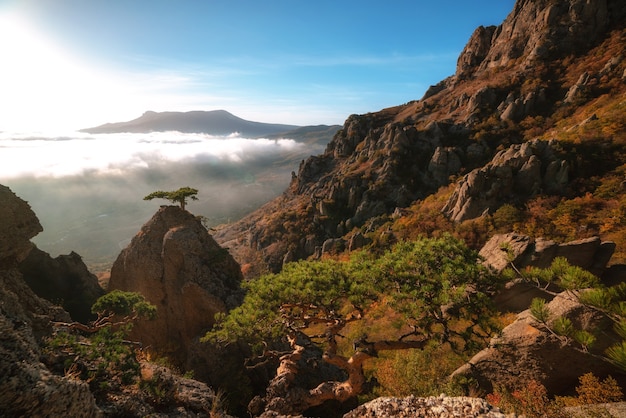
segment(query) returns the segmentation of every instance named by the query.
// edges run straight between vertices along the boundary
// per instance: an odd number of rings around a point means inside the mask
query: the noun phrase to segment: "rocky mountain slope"
[[[240,221],[219,229],[215,240],[228,247],[250,276],[262,271],[279,271],[284,262],[320,255],[325,249],[334,251],[383,240],[386,228],[402,238],[413,218],[430,218],[438,227],[417,226],[420,233],[446,229],[456,232],[469,229],[467,222],[489,219],[502,206],[515,208],[520,218],[528,221],[534,203],[546,205],[545,212],[597,190],[609,178],[620,178],[620,166],[626,162],[624,123],[626,64],[624,57],[626,6],[618,0],[557,0],[519,1],[501,26],[477,28],[459,57],[455,74],[430,88],[422,99],[369,114],[350,116],[322,154],[303,161],[284,194]],[[624,228],[623,219],[606,226],[589,223],[579,237],[600,233],[613,240],[620,237]],[[555,224],[548,238],[572,239]],[[617,189],[612,197],[618,203],[624,191]],[[475,238],[474,246],[483,245],[486,236]]]

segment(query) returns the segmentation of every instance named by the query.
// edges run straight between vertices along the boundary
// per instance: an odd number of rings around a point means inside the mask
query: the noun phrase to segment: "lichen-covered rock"
[[[462,397],[449,397],[443,395],[436,397],[419,397],[411,396],[404,398],[384,397],[368,402],[345,414],[343,418],[411,418],[415,417],[434,418],[454,418],[458,417],[471,418],[515,418],[515,414],[505,414],[482,398]]]

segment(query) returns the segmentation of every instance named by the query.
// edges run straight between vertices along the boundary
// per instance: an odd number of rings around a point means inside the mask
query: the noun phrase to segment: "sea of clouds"
[[[76,250],[94,270],[107,267],[161,204],[168,204],[165,200],[143,201],[144,196],[155,190],[174,190],[185,185],[199,190],[198,201],[190,202],[188,209],[195,214],[205,216],[211,226],[233,221],[250,212],[284,191],[302,159],[323,152],[320,145],[311,146],[289,139],[248,139],[233,135],[226,137],[168,132],[141,134],[90,134],[77,132],[58,135],[0,132],[0,183],[7,186],[29,203],[39,218],[44,230],[33,240],[38,247],[54,256]]]

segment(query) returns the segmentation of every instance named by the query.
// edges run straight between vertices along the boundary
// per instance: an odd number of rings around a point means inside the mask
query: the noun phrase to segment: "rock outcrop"
[[[423,398],[411,396],[404,398],[397,398],[385,397],[376,399],[361,405],[352,411],[344,415],[344,418],[410,418],[414,417],[451,418],[456,417],[475,418],[515,418],[515,414],[504,414],[497,408],[480,398],[462,397],[447,397],[443,395],[438,397],[427,397]]]
[[[495,298],[496,305],[504,311],[520,312],[515,321],[504,329],[499,337],[493,339],[488,347],[477,354],[453,374],[469,376],[477,380],[484,390],[491,391],[494,386],[502,385],[512,390],[522,387],[532,380],[542,383],[551,394],[569,394],[577,384],[579,376],[591,372],[598,376],[612,375],[622,381],[626,380],[624,376],[616,376],[616,367],[601,358],[608,346],[620,341],[619,337],[612,329],[613,321],[598,310],[581,304],[575,294],[569,291],[561,292],[557,287],[539,288],[520,279],[508,283]],[[598,236],[559,244],[552,241],[531,238],[520,234],[511,233],[494,235],[480,251],[484,263],[497,271],[501,271],[512,263],[520,271],[529,266],[543,268],[549,267],[556,257],[563,257],[570,263],[599,275],[604,272],[616,245],[611,242],[602,242]],[[574,344],[567,344],[565,338],[550,331],[554,322],[559,317],[569,318],[576,329],[583,329],[602,336],[587,352]],[[549,301],[550,318],[545,325],[533,317],[528,308],[535,297]]]
[[[142,342],[145,347],[167,356],[179,367],[183,367],[187,360],[188,352],[194,341],[213,325],[215,314],[236,306],[240,296],[239,284],[242,278],[240,268],[227,251],[216,243],[199,220],[188,212],[176,206],[162,206],[149,222],[145,224],[131,242],[120,254],[112,267],[109,285],[109,290],[117,289],[142,293],[148,301],[157,306],[157,319],[150,321],[138,321],[133,327],[132,336]]]
[[[73,252],[53,258],[47,253],[35,247],[30,252],[28,256],[20,263],[19,268],[26,282],[37,295],[54,303],[61,305],[71,316],[73,320],[84,323],[94,319],[90,309],[93,304],[105,292],[98,283],[97,277],[89,271],[79,254]]]
[[[18,262],[24,259],[28,254],[33,246],[29,240],[43,230],[42,226],[27,202],[19,198],[6,186],[0,184],[0,260],[7,260],[4,262]]]
[[[478,217],[489,211],[494,211],[505,202],[515,203],[523,201],[540,192],[558,193],[563,191],[568,182],[568,164],[565,160],[558,158],[550,144],[544,141],[535,140],[512,146],[497,153],[490,162],[483,167],[473,170],[462,178],[452,195],[442,210],[444,214],[454,221],[459,222]]]
[[[41,230],[38,219],[27,204],[4,186],[0,185],[0,300],[0,417],[50,417],[87,418],[109,416],[143,417],[148,416],[185,417],[207,416],[209,411],[213,411],[220,416],[229,417],[221,412],[217,395],[205,384],[175,375],[168,369],[143,362],[141,379],[144,384],[154,390],[138,390],[138,382],[120,388],[106,381],[106,385],[115,393],[103,393],[103,386],[96,382],[92,382],[96,387],[92,388],[89,382],[78,377],[81,373],[69,372],[67,364],[56,364],[56,358],[70,358],[77,362],[80,354],[60,350],[56,352],[46,341],[58,324],[67,324],[72,322],[69,314],[60,307],[36,295],[26,283],[17,263],[26,258],[31,247],[30,239]],[[43,260],[55,269],[61,265],[69,271],[85,273],[79,255],[62,256],[57,265],[46,253],[36,255],[35,259]],[[92,343],[88,340],[82,340],[86,347]],[[59,281],[58,285],[64,288],[67,284]]]
[[[52,374],[40,360],[39,341],[51,332],[51,320],[70,322],[69,315],[63,310],[40,298],[26,285],[21,274],[17,268],[17,262],[26,257],[32,245],[29,239],[42,230],[37,218],[26,202],[19,198],[4,186],[0,186],[0,377],[0,416],[36,416],[96,417],[101,415],[87,383],[67,377]]]
[[[532,380],[539,382],[544,385],[549,393],[560,395],[570,395],[578,384],[578,377],[590,372],[597,376],[611,375],[624,384],[624,375],[616,374],[615,366],[602,359],[602,355],[607,348],[621,339],[612,331],[612,321],[597,311],[581,304],[571,293],[563,292],[546,304],[552,316],[547,324],[550,328],[557,317],[564,317],[570,319],[576,328],[598,333],[604,335],[590,348],[588,353],[572,344],[565,344],[564,337],[558,336],[533,317],[529,310],[522,311],[513,323],[504,328],[500,336],[493,339],[488,347],[477,354],[466,364],[452,374],[474,378],[483,390],[489,393],[496,386],[504,386],[511,390],[521,389]]]
[[[570,53],[578,53],[588,48],[614,25],[624,19],[626,12],[620,0],[571,0],[565,1],[543,0],[518,0],[513,10],[500,26],[476,29],[464,51],[458,59],[457,70],[457,77],[465,78],[494,67],[504,67],[517,60],[524,60],[518,66],[527,68],[539,61],[558,58]]]
[[[514,233],[507,234],[495,234],[483,247],[479,253],[484,259],[484,263],[499,272],[508,267],[511,262],[520,270],[528,266],[543,268],[549,267],[555,257],[565,257],[569,263],[589,271],[596,275],[601,276],[610,260],[615,248],[615,243],[608,241],[603,241],[597,236],[559,244],[553,241],[540,238],[535,239],[525,235]]]

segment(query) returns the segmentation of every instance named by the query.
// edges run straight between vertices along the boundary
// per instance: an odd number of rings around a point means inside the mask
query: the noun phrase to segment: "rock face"
[[[37,295],[50,301],[61,305],[71,316],[74,321],[85,323],[93,319],[90,309],[93,304],[105,292],[98,283],[97,277],[89,271],[79,254],[73,252],[68,255],[63,255],[53,258],[47,253],[35,247],[24,260],[20,263],[19,268],[26,282]]]
[[[485,264],[500,272],[512,262],[517,268],[522,269],[527,266],[545,268],[549,267],[553,259],[557,257],[565,257],[570,264],[578,266],[601,277],[615,249],[615,243],[608,241],[601,241],[600,237],[592,237],[559,244],[553,241],[540,238],[534,239],[528,236],[514,233],[507,234],[495,234],[483,247],[478,254],[485,259]],[[513,257],[511,261],[509,255]]]
[[[101,415],[87,383],[52,374],[40,361],[41,354],[38,342],[51,331],[50,320],[69,321],[69,315],[60,308],[36,296],[24,281],[22,275],[16,267],[18,261],[25,257],[32,245],[29,240],[41,230],[39,221],[26,202],[14,195],[8,188],[0,185],[0,377],[0,416],[45,416],[96,417]]]
[[[112,267],[109,290],[117,289],[138,292],[157,307],[157,319],[152,321],[140,321],[133,327],[132,336],[151,349],[166,355],[179,366],[185,365],[187,354],[194,341],[213,324],[215,314],[235,306],[238,302],[241,274],[239,266],[225,250],[216,243],[198,219],[190,213],[175,206],[163,206],[132,240],[128,247],[123,250]]]
[[[472,36],[470,41],[459,58],[457,66],[457,76],[468,77],[490,68],[505,66],[517,59],[523,59],[521,66],[527,67],[540,60],[559,58],[566,54],[580,52],[591,45],[617,22],[623,19],[626,12],[620,0],[569,0],[565,1],[545,0],[518,0],[513,10],[499,27],[478,28]]]
[[[494,235],[484,246],[478,254],[484,259],[484,263],[499,273],[510,265],[511,261],[517,269],[522,271],[529,266],[543,268],[548,268],[556,257],[564,257],[570,264],[575,265],[589,271],[598,276],[602,276],[615,249],[615,243],[608,241],[603,241],[598,237],[593,237],[560,244],[540,238],[534,239],[528,236],[514,233]],[[553,296],[520,279],[507,283],[495,298],[496,305],[502,310],[520,312],[528,308],[533,298],[538,297],[550,300]]]
[[[613,375],[618,381],[624,380],[622,376],[616,375],[614,366],[600,359],[603,352],[610,346],[620,340],[612,330],[612,321],[598,312],[582,305],[567,292],[563,292],[547,304],[552,316],[547,325],[552,326],[553,321],[560,316],[570,319],[575,327],[602,333],[603,337],[589,350],[591,355],[571,345],[564,344],[564,340],[552,333],[532,316],[528,310],[521,312],[513,323],[505,328],[500,336],[492,340],[489,347],[476,354],[468,363],[457,370],[453,375],[462,375],[474,378],[483,390],[491,392],[496,385],[502,385],[512,390],[524,387],[531,379],[543,384],[549,393],[560,395],[572,393],[574,388],[578,385],[578,377],[590,372],[597,376]]]
[[[458,222],[478,217],[486,212],[495,210],[505,202],[516,203],[540,192],[555,193],[561,192],[568,183],[568,163],[564,160],[558,159],[549,143],[537,140],[513,146],[497,153],[489,163],[483,167],[474,170],[464,176],[442,210],[452,220]]]
[[[37,218],[28,203],[19,198],[6,186],[0,185],[0,259],[5,260],[9,260],[20,261],[26,257],[31,249],[32,245],[29,240],[43,230]]]

